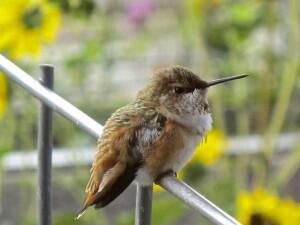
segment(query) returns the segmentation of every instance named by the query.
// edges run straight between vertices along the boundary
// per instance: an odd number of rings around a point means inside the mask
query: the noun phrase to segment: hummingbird
[[[114,112],[106,122],[102,134],[97,142],[97,151],[90,171],[91,175],[86,187],[86,196],[77,218],[81,217],[89,206],[95,206],[95,208],[101,208],[106,206],[124,191],[134,180],[141,185],[150,185],[161,175],[168,172],[176,172],[191,159],[196,146],[211,128],[212,120],[207,97],[207,92],[209,87],[225,82],[246,77],[248,75],[240,75],[223,78],[211,81],[205,81],[188,69],[181,66],[173,66],[157,70],[152,77],[151,81],[138,93],[134,101]]]

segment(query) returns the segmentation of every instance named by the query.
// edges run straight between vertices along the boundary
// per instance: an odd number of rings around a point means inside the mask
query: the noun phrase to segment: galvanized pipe
[[[182,181],[177,179],[174,175],[168,175],[161,178],[157,181],[158,184],[184,202],[185,204],[198,211],[204,216],[208,219],[216,224],[227,225],[242,225],[232,217],[226,213],[207,199],[203,196],[190,187]]]
[[[37,225],[51,225],[52,206],[51,185],[52,150],[53,145],[52,124],[53,118],[52,114],[53,110],[42,102],[41,103],[38,124],[38,168],[37,172],[38,176],[37,195]],[[41,84],[51,90],[53,90],[53,76],[54,67],[47,65],[41,65],[42,72],[41,79]]]
[[[98,138],[102,131],[102,126],[65,100],[53,92],[42,86],[25,72],[1,55],[0,56],[0,69],[4,72],[13,80],[37,98],[42,101],[54,110],[58,112],[66,118],[72,121],[81,128],[94,137]],[[176,178],[168,176],[162,177],[159,182],[163,187],[190,206],[196,209],[210,220],[218,224],[225,225],[240,225],[240,223],[235,220],[224,212],[220,213],[220,209],[196,192],[183,182],[176,179]]]
[[[152,192],[153,194],[152,186],[142,186],[138,184],[137,185],[136,202],[135,221],[135,225],[151,225],[152,203]]]

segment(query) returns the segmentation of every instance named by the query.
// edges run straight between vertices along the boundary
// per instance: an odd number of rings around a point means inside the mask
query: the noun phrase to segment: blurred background
[[[155,69],[165,66],[179,64],[187,67],[206,80],[234,74],[252,74],[249,78],[217,87],[211,90],[209,97],[214,124],[206,142],[200,143],[192,160],[179,174],[181,178],[227,212],[234,216],[245,225],[300,225],[300,219],[300,125],[299,101],[300,97],[299,61],[300,47],[300,2],[296,0],[256,0],[250,1],[228,0],[125,0],[0,0],[0,52],[37,79],[40,73],[39,64],[48,63],[55,65],[55,91],[60,95],[103,124],[113,111],[131,101],[137,92],[147,81]],[[0,72],[0,225],[36,225],[36,155],[38,102]],[[54,118],[53,225],[73,224],[134,225],[135,188],[134,184],[114,202],[103,210],[90,209],[78,222],[73,219],[83,200],[85,186],[89,176],[89,169],[95,149],[95,140],[58,114]],[[181,225],[211,224],[198,213],[188,208],[168,193],[154,186],[153,224],[168,225]]]

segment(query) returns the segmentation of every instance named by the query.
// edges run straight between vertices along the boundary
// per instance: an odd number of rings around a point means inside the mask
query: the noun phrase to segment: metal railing
[[[94,120],[64,99],[49,89],[45,87],[16,65],[0,54],[0,70],[6,74],[14,81],[39,100],[45,105],[57,112],[74,123],[83,130],[95,138],[98,138],[102,131],[102,126]],[[240,223],[194,190],[182,181],[171,175],[167,175],[159,179],[158,184],[176,197],[184,202],[185,204],[198,211],[204,216],[215,224],[226,225],[240,225]],[[151,225],[152,194],[152,186],[145,187],[137,185],[136,208],[136,216],[135,225]],[[39,213],[44,214],[39,208]],[[40,185],[45,185],[44,183],[40,183]],[[40,224],[43,225],[49,225],[47,224]]]
[[[40,112],[38,122],[38,167],[37,172],[38,176],[37,199],[37,225],[51,225],[52,213],[51,206],[52,198],[51,194],[52,162],[53,135],[52,132],[53,114],[53,110],[41,101]],[[54,76],[54,70],[52,66],[46,65],[41,66],[42,71],[41,78],[41,84],[50,89],[53,90]]]

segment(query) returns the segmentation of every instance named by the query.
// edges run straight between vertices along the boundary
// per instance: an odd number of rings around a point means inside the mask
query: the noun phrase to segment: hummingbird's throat
[[[207,90],[196,89],[192,92],[181,96],[181,98],[174,104],[178,114],[182,116],[195,115],[195,116],[204,114],[208,112],[208,107],[206,94]]]
[[[177,122],[181,125],[191,130],[195,133],[199,134],[204,135],[211,127],[212,120],[209,112],[209,108],[207,100],[207,90],[195,89],[193,92],[180,95],[181,96],[164,95],[160,97],[160,110],[162,114],[166,117],[171,119]]]

